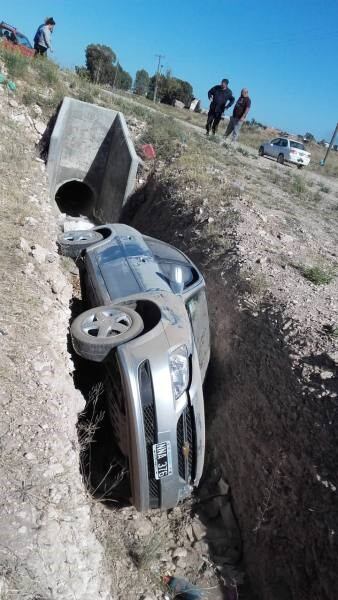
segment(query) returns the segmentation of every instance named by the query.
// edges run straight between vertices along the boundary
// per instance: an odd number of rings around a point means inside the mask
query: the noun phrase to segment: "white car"
[[[258,152],[260,156],[269,156],[277,159],[277,162],[281,163],[288,162],[296,164],[299,169],[309,164],[311,155],[310,152],[306,151],[303,143],[284,137],[280,137],[272,140],[261,145]]]

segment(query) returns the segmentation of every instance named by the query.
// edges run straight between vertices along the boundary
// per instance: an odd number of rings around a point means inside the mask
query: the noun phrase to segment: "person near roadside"
[[[234,107],[233,114],[230,118],[227,128],[224,135],[226,139],[232,132],[232,140],[237,141],[241,127],[246,118],[251,106],[251,101],[249,97],[249,93],[247,88],[243,88],[241,91],[241,95],[237,101]]]
[[[216,85],[209,90],[208,94],[208,98],[211,102],[208,114],[206,126],[206,132],[208,136],[211,128],[214,135],[215,134],[224,111],[231,107],[235,100],[230,89],[228,87],[229,79],[223,79],[220,85]]]
[[[54,18],[50,17],[51,18],[46,18],[44,24],[40,25],[38,28],[34,38],[34,42],[35,56],[46,56],[47,50],[53,51],[51,45],[51,37],[55,24]]]

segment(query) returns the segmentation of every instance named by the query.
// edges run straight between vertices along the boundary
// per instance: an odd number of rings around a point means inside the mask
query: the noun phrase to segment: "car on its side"
[[[209,323],[204,279],[198,269],[187,256],[173,246],[145,235],[124,224],[110,224],[96,227],[88,231],[76,231],[63,234],[57,239],[63,253],[76,257],[79,266],[82,291],[90,308],[76,317],[71,326],[71,335],[74,351],[84,358],[104,364],[107,376],[106,396],[113,433],[122,457],[121,466],[129,472],[130,494],[128,501],[142,512],[152,508],[169,509],[188,497],[199,482],[203,471],[205,440],[203,384],[210,356]]]
[[[311,155],[305,148],[304,143],[284,137],[279,137],[267,142],[263,143],[259,148],[258,152],[260,156],[269,156],[277,159],[280,164],[284,164],[286,162],[296,164],[299,169],[309,164]]]
[[[21,33],[14,27],[4,22],[0,22],[0,40],[6,48],[7,48],[19,51],[23,55],[31,57],[34,56],[35,52],[33,46],[25,35]]]

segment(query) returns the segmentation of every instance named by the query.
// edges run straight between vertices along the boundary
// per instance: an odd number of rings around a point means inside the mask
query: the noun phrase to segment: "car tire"
[[[298,165],[297,166],[298,169],[302,169],[304,165],[300,164]]]
[[[277,162],[280,164],[284,164],[284,155],[281,153],[280,153],[277,158]]]
[[[77,354],[86,359],[96,362],[102,362],[113,348],[134,338],[142,332],[144,328],[144,324],[140,315],[134,310],[128,307],[120,305],[109,305],[91,308],[78,316],[73,322],[71,326],[71,336],[74,350]]]
[[[87,248],[93,244],[98,242],[103,239],[103,235],[97,231],[89,229],[91,230],[70,231],[60,234],[57,239],[57,243],[59,247],[60,251],[62,255],[70,257],[75,258],[81,253],[81,251]]]
[[[264,155],[264,146],[260,146],[258,152],[259,156],[263,157]]]

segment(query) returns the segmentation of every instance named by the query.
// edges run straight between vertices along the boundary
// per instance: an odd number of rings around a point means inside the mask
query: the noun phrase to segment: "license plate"
[[[166,441],[153,445],[153,456],[155,476],[157,480],[161,479],[172,474],[172,458],[171,445],[170,441]]]

